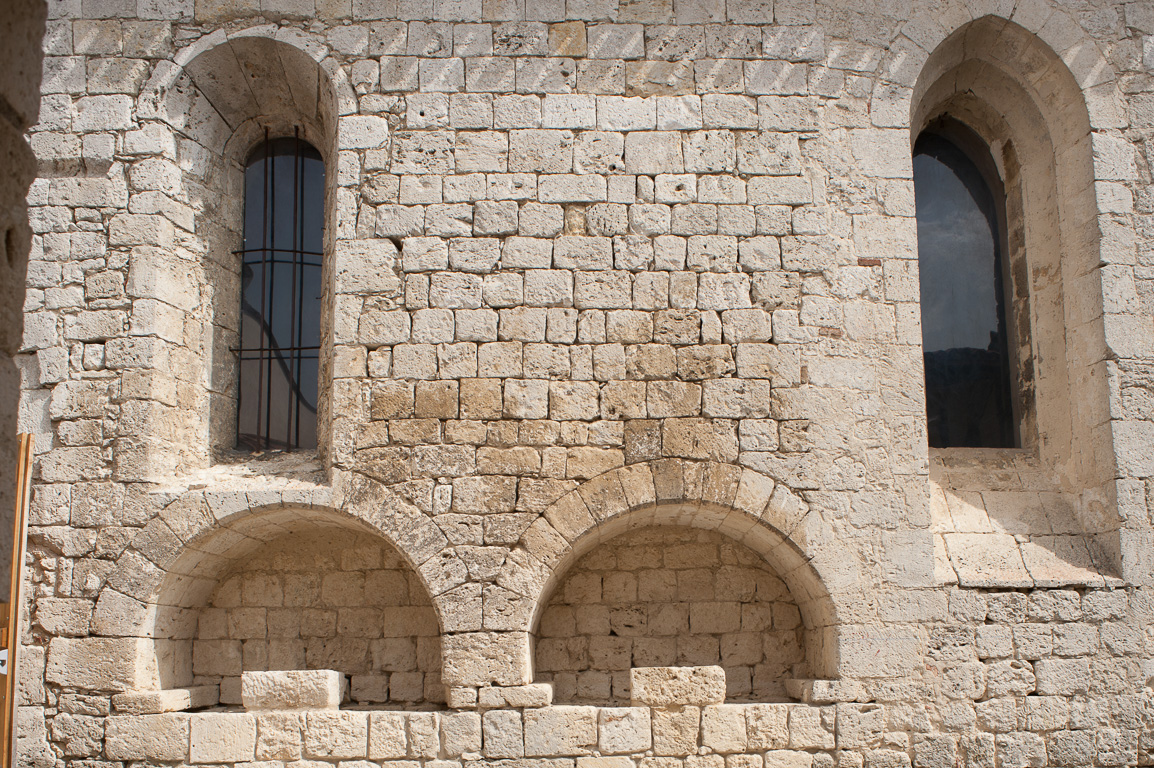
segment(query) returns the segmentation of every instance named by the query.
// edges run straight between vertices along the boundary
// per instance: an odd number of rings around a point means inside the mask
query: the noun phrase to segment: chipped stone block
[[[651,706],[656,707],[689,705],[700,706],[723,703],[725,696],[726,686],[725,671],[720,667],[666,667],[634,668],[630,670],[631,696],[633,706]]]
[[[367,757],[368,749],[368,732],[369,712],[342,712],[313,710],[306,715],[305,742],[305,755],[317,758],[360,759]]]
[[[744,705],[730,704],[731,705],[719,704],[702,708],[702,743],[719,754],[728,754],[742,752],[748,748],[748,736],[746,720],[746,709]]]
[[[179,714],[112,716],[105,721],[105,756],[114,760],[151,760],[167,762],[185,761],[189,759],[190,716]]]
[[[245,709],[250,711],[279,710],[338,709],[346,683],[344,675],[334,670],[288,670],[263,672],[257,671],[246,671],[241,675],[242,699]]]
[[[597,745],[598,727],[598,710],[593,707],[557,706],[540,709],[529,709],[524,712],[525,757],[564,756],[589,755]]]
[[[46,670],[46,680],[53,683],[94,691],[124,691],[145,688],[150,678],[149,669],[155,662],[149,664],[148,659],[154,657],[149,642],[139,638],[54,638],[49,645]]]
[[[217,704],[219,696],[219,688],[215,686],[195,686],[197,687],[169,689],[154,691],[131,691],[114,695],[112,699],[112,706],[119,712],[139,715],[181,711],[209,707]]]
[[[641,752],[650,748],[652,744],[650,709],[642,707],[602,708],[599,712],[599,735],[598,748],[604,754],[624,754]]]

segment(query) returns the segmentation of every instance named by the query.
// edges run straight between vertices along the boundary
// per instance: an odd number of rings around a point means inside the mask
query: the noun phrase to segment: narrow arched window
[[[320,337],[322,244],[324,220],[324,165],[319,151],[297,137],[270,139],[266,138],[247,160],[245,178],[244,243],[242,253],[237,448],[253,450],[315,448]]]
[[[925,130],[915,143],[913,163],[916,205],[929,446],[938,447],[1015,447],[1018,439],[1011,375],[1005,297],[1005,192],[987,146],[975,133],[955,120],[941,119]]]

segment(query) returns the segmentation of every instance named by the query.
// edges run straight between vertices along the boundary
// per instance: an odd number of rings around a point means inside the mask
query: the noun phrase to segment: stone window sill
[[[1075,496],[1062,490],[1059,478],[1042,466],[1033,451],[1016,449],[930,449],[930,495],[931,527],[934,534],[936,575],[940,583],[983,588],[1022,588],[1076,586],[1103,587],[1117,582],[1104,567],[1106,560],[1095,551],[1092,538],[1083,533],[1075,515]]]

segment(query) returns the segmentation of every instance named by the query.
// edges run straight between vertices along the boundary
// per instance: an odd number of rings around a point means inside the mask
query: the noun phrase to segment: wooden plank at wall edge
[[[19,624],[22,601],[23,568],[27,529],[27,518],[30,501],[34,437],[30,434],[20,434],[18,459],[16,470],[16,504],[12,537],[12,552],[10,586],[6,626],[8,661],[7,673],[4,677],[2,705],[0,712],[0,742],[3,746],[0,759],[3,768],[15,768],[17,748],[14,725],[16,710],[16,685],[18,677]]]

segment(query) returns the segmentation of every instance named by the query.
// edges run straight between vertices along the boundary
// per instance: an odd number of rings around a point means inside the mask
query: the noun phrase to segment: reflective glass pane
[[[929,444],[936,447],[1013,447],[1016,433],[1010,398],[1009,362],[1002,281],[1000,209],[1005,203],[995,195],[976,163],[954,143],[940,134],[924,133],[915,146],[914,166]]]
[[[242,266],[238,447],[251,449],[315,447],[321,293],[324,170],[322,158],[315,148],[295,138],[268,140],[253,153],[246,168],[244,238]]]

